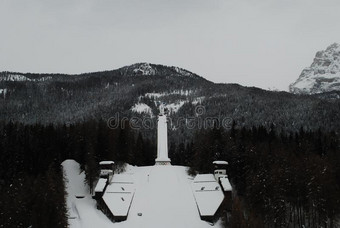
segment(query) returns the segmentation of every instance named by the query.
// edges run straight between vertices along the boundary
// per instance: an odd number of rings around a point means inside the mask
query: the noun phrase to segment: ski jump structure
[[[127,219],[131,205],[133,201],[135,192],[135,185],[131,175],[123,174],[114,174],[114,161],[102,161],[100,163],[101,173],[95,189],[95,193],[93,197],[97,202],[97,208],[103,211],[103,212],[108,218],[114,222],[119,222]],[[211,221],[215,220],[215,216],[223,201],[226,199],[231,208],[232,187],[228,179],[227,172],[228,163],[224,161],[215,161],[214,163],[215,169],[214,174],[198,174],[194,179],[192,185],[192,191],[199,214],[202,220]],[[158,116],[157,139],[157,157],[155,160],[155,165],[171,165],[171,161],[168,156],[167,120],[167,111],[164,105],[160,105],[160,112]]]

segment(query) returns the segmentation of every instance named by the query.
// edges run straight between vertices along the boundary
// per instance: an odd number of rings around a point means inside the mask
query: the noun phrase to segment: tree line
[[[192,139],[183,141],[169,141],[169,155],[173,165],[184,165],[190,167],[189,173],[211,173],[213,169],[212,161],[217,160],[225,160],[229,162],[228,174],[235,192],[231,214],[221,213],[227,227],[336,227],[335,222],[340,213],[340,152],[338,135],[333,132],[307,131],[302,128],[299,132],[278,132],[273,124],[269,129],[262,126],[249,128],[239,127],[234,123],[230,131],[216,126],[206,130],[197,130]],[[63,174],[60,164],[66,159],[75,159],[86,173],[86,179],[91,191],[99,171],[98,163],[102,160],[112,160],[118,163],[128,163],[134,165],[153,165],[156,154],[156,138],[150,134],[146,136],[141,132],[129,128],[128,122],[116,129],[108,128],[106,122],[92,120],[75,124],[65,125],[27,125],[11,122],[0,125],[0,227],[67,227],[67,220]]]
[[[269,130],[263,127],[244,128],[236,129],[234,124],[230,131],[216,128],[198,132],[195,137],[192,149],[191,173],[200,172],[204,173],[213,171],[212,160],[225,160],[229,162],[228,174],[235,193],[233,208],[231,214],[231,219],[227,219],[227,213],[223,214],[226,227],[336,227],[335,221],[340,216],[340,150],[337,136],[334,132],[326,133],[319,131],[314,132],[301,130],[296,133],[277,133],[273,124]]]
[[[142,134],[129,129],[129,125],[125,123],[125,128],[109,129],[104,121],[87,121],[71,125],[27,125],[11,122],[1,125],[0,132],[0,227],[59,227],[67,227],[67,211],[65,199],[66,195],[64,183],[64,175],[60,164],[67,159],[73,159],[80,163],[86,175],[86,180],[92,192],[94,179],[98,178],[99,170],[98,163],[102,160],[113,160],[118,163],[125,162],[135,165],[153,165],[156,152],[156,148],[152,141],[146,138]]]

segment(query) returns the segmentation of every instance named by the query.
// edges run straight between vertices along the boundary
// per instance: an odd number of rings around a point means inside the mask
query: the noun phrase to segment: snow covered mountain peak
[[[149,63],[138,63],[131,66],[135,67],[135,69],[133,69],[133,71],[135,74],[142,75],[155,75],[156,71]]]
[[[144,62],[142,63],[137,63],[127,66],[123,67],[119,69],[123,75],[156,75],[157,73],[157,72],[156,68],[149,63]]]
[[[340,46],[338,43],[334,43],[322,51],[318,51],[311,66],[304,69],[299,77],[296,82],[292,83],[289,87],[290,92],[300,94],[313,94],[327,92],[336,90],[340,90]]]
[[[335,51],[340,52],[340,44],[336,43],[333,43],[333,44],[329,46],[326,50],[327,51],[332,51],[330,52]]]

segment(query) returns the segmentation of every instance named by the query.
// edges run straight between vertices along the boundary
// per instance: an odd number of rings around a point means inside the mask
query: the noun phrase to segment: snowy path
[[[70,220],[70,228],[88,228],[99,227],[104,228],[108,227],[115,228],[137,228],[141,227],[146,228],[209,228],[213,226],[208,223],[200,219],[197,207],[192,193],[191,186],[192,181],[186,173],[186,168],[179,166],[164,166],[134,167],[130,166],[126,174],[131,174],[135,182],[136,190],[127,221],[117,223],[113,223],[107,219],[103,213],[96,209],[95,202],[90,196],[86,196],[85,199],[74,199],[70,193],[68,202],[75,204],[79,213],[79,218]],[[220,224],[215,224],[215,227],[221,227]],[[138,216],[138,213],[142,213],[142,216]]]

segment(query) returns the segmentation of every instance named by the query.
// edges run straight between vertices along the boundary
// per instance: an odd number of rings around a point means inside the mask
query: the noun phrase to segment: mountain
[[[199,76],[191,72],[181,68],[172,66],[166,66],[147,63],[137,63],[132,65],[123,67],[117,70],[120,71],[122,75],[130,76],[141,75],[145,76],[146,75],[153,75],[166,76],[173,75],[171,76],[188,77],[196,77],[198,78]]]
[[[142,96],[149,93],[165,93],[172,94],[172,97],[189,95],[185,92],[181,95],[179,91],[192,91],[206,84],[213,84],[205,79],[189,71],[177,67],[160,65],[145,63],[138,63],[114,70],[73,75],[59,74],[42,74],[10,72],[0,72],[0,121],[7,121],[12,120],[32,124],[37,122],[44,123],[72,123],[91,118],[102,118],[106,119],[112,115],[112,113],[120,112],[124,115],[131,113],[132,107],[138,99],[151,100],[154,98]]]
[[[269,128],[273,126],[279,130],[297,132],[303,127],[306,130],[316,130],[320,128],[326,131],[340,132],[340,100],[316,96],[299,96],[286,92],[268,91],[253,87],[246,87],[235,84],[219,84],[211,82],[192,72],[176,67],[144,63],[139,63],[113,70],[72,75],[62,74],[43,74],[4,72],[0,73],[0,122],[16,121],[27,124],[70,124],[92,119],[97,120],[109,120],[119,115],[119,119],[136,117],[141,118],[139,124],[147,117],[155,127],[159,103],[165,103],[170,113],[171,118],[169,135],[172,141],[190,139],[198,128],[206,127],[210,124],[202,125],[199,121],[215,119],[217,118],[224,127],[229,128],[234,120],[238,127],[250,127],[263,125]],[[142,125],[141,130],[146,134],[155,135],[156,129]],[[186,125],[192,118],[196,118],[193,126]]]
[[[314,94],[333,91],[340,91],[340,45],[336,43],[333,44],[326,48],[326,50],[317,52],[313,62],[311,66],[304,69],[299,77],[296,82],[292,83],[289,87],[290,92],[298,94]]]

